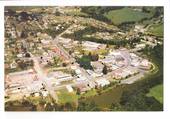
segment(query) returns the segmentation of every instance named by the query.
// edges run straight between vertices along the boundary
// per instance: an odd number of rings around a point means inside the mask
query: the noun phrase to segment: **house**
[[[105,49],[106,47],[106,45],[102,44],[89,41],[84,41],[83,40],[82,45],[84,48],[84,50],[91,51],[97,50],[100,49]]]
[[[17,66],[17,64],[14,60],[10,65],[11,70],[12,69],[15,69]]]
[[[73,89],[71,85],[66,85],[66,87],[68,91],[69,92],[73,92]]]
[[[140,44],[138,44],[134,47],[137,48],[139,50],[144,49],[146,46],[146,44],[142,43]]]
[[[141,69],[145,69],[149,70],[151,68],[151,64],[148,60],[144,59],[140,62],[140,67]]]
[[[113,72],[113,78],[118,79],[127,78],[125,77],[129,76],[129,73],[122,70],[118,70],[118,71]]]
[[[48,91],[43,91],[41,92],[43,96],[43,97],[47,97],[48,95]]]
[[[43,45],[48,45],[50,42],[50,40],[46,39],[42,39],[41,42]]]
[[[76,69],[75,72],[77,75],[81,74],[82,73],[80,69]]]
[[[140,62],[141,61],[137,59],[133,59],[131,62],[131,66],[132,66],[136,67],[139,66]]]
[[[103,70],[104,66],[101,62],[97,61],[93,62],[91,62],[91,64],[93,68],[95,73],[101,74]]]
[[[116,56],[108,55],[107,57],[106,55],[104,59],[100,59],[99,61],[100,61],[108,67],[111,68],[114,63],[115,65],[115,60],[116,62],[115,57]]]
[[[83,83],[76,85],[76,87],[79,93],[81,93],[81,94],[86,92],[87,91],[91,89],[87,86],[87,84],[86,83]]]
[[[60,43],[64,44],[69,45],[69,44],[72,40],[68,38],[56,37],[59,39],[57,39]]]
[[[104,79],[100,79],[95,81],[98,87],[103,87],[110,84],[110,82],[108,80]]]
[[[111,70],[115,70],[119,68],[117,65],[112,64],[111,69]]]
[[[19,58],[22,58],[23,56],[23,54],[17,54],[18,59]]]
[[[126,69],[122,70],[130,75],[132,75],[138,73],[138,70],[137,69],[129,68],[124,68]]]
[[[142,25],[135,25],[134,32],[139,32],[144,33],[145,31],[144,26]]]
[[[40,96],[39,92],[38,92],[34,94],[35,97],[39,97]]]
[[[57,79],[57,81],[61,82],[66,81],[73,80],[73,76],[72,78],[71,74],[68,74],[61,71],[57,71],[55,72],[50,72],[48,75],[49,78],[53,78]]]
[[[96,73],[94,71],[90,70],[86,70],[89,75],[93,77],[96,77]]]
[[[85,81],[86,79],[87,78],[81,75],[77,75],[78,79],[77,77],[76,81]]]

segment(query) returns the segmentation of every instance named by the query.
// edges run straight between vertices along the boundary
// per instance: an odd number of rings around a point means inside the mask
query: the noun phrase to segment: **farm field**
[[[136,11],[131,8],[128,8],[124,7],[126,8],[115,10],[109,11],[109,12],[104,14],[104,16],[108,18],[110,20],[116,25],[119,25],[126,22],[137,22],[143,19],[152,17],[152,14],[150,13],[145,13],[141,11]]]
[[[154,35],[159,36],[163,36],[163,24],[154,24],[156,25],[152,25],[149,29],[149,32]]]
[[[161,103],[163,103],[163,84],[159,84],[161,85],[158,85],[150,89],[149,93],[146,95],[149,97],[154,97],[156,99]]]

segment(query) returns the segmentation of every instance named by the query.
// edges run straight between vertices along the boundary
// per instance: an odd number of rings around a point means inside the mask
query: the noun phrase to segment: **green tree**
[[[105,66],[104,64],[103,71],[102,70],[103,74],[107,74],[108,72],[106,64]]]
[[[49,103],[47,103],[45,109],[45,111],[53,111],[54,110],[54,106],[53,106]]]
[[[100,111],[100,108],[96,105],[94,101],[89,101],[91,102],[79,102],[77,110],[80,111]]]
[[[58,66],[58,64],[60,60],[60,58],[59,58],[55,56],[54,58],[53,56],[54,66]]]

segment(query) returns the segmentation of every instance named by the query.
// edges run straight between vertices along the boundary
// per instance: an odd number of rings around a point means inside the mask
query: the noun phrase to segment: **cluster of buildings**
[[[115,79],[124,79],[136,74],[140,72],[136,69],[134,68],[127,68],[118,70],[112,72],[112,77]]]
[[[152,64],[151,62],[150,62],[146,59],[144,59],[140,57],[133,53],[130,53],[131,61],[131,66],[140,68],[141,69],[149,70],[151,68]]]
[[[6,96],[10,96],[11,99],[15,99],[16,95],[18,99],[22,99],[24,95],[25,96],[29,96],[32,93],[37,93],[42,92],[43,94],[45,93],[43,89],[43,83],[40,82],[38,77],[36,73],[31,69],[29,70],[22,71],[20,72],[10,73],[6,76],[5,83],[5,94]]]
[[[6,23],[5,28],[6,33],[5,31],[5,33],[6,35],[11,37],[12,38],[17,38],[16,30],[15,27],[11,27],[13,26],[9,24],[11,23]]]
[[[106,47],[106,45],[104,44],[97,43],[89,41],[83,41],[82,44],[83,49],[87,51],[95,51],[101,49],[105,49]]]
[[[119,31],[113,33],[105,32],[98,32],[88,35],[90,34],[85,35],[85,37],[92,37],[98,39],[108,40],[112,40],[116,38],[123,38],[125,35],[126,34],[120,31],[118,32]]]
[[[109,85],[111,83],[109,81],[103,78],[102,80],[102,78],[100,79],[95,81],[98,87],[103,87]]]
[[[74,24],[70,26],[65,32],[67,34],[72,34],[77,31],[82,30],[86,28],[87,27],[79,24]]]
[[[62,72],[63,71],[57,71],[53,72],[48,73],[47,78],[48,76],[48,78],[52,84],[53,85],[57,85],[63,82],[70,81],[74,79],[74,78],[71,74]]]
[[[106,55],[104,59],[100,59],[99,61],[106,65],[108,69],[111,73],[111,76],[116,79],[124,79],[128,77],[139,73],[141,68],[142,69],[148,70],[150,69],[152,64],[146,59],[144,59],[140,57],[133,53],[131,53],[126,49],[123,49],[119,50],[111,51],[107,56]]]
[[[124,51],[110,51],[108,55],[107,56],[106,55],[104,59],[100,59],[100,61],[104,64],[111,70],[115,70],[122,67],[126,65],[126,60],[123,56],[123,54],[120,54]]]
[[[20,96],[20,97],[32,95],[37,96],[47,96],[50,90],[56,90],[61,87],[65,87],[69,92],[73,92],[76,88],[81,94],[93,88],[98,87],[103,87],[109,85],[113,79],[125,79],[136,74],[141,73],[141,69],[144,72],[150,69],[152,65],[148,60],[138,56],[126,49],[122,49],[114,50],[110,49],[107,53],[101,53],[102,57],[97,58],[97,61],[90,61],[90,65],[92,66],[92,69],[88,69],[86,70],[83,68],[76,62],[75,57],[79,57],[78,54],[83,55],[80,51],[96,52],[100,50],[106,50],[106,44],[104,44],[88,41],[84,41],[80,42],[73,39],[67,38],[62,37],[63,34],[73,34],[77,31],[85,29],[87,24],[93,26],[100,28],[107,28],[117,32],[112,34],[108,32],[97,32],[91,35],[87,35],[86,37],[92,37],[101,38],[105,40],[112,40],[114,37],[119,38],[123,38],[126,34],[117,30],[117,28],[110,27],[110,26],[103,22],[95,20],[91,18],[86,18],[80,17],[73,19],[73,16],[61,16],[61,17],[52,14],[48,15],[44,15],[42,19],[42,24],[36,21],[32,22],[28,21],[27,25],[29,24],[34,27],[33,24],[37,26],[40,30],[48,29],[52,27],[57,31],[62,30],[63,32],[53,39],[49,34],[40,32],[38,31],[32,35],[30,31],[26,33],[28,38],[22,39],[17,41],[16,44],[12,44],[14,48],[12,50],[7,44],[7,49],[10,49],[10,51],[7,50],[5,57],[8,57],[10,52],[17,46],[19,50],[15,57],[10,64],[10,68],[12,69],[17,67],[17,63],[15,60],[15,58],[27,60],[24,53],[21,49],[28,49],[35,57],[28,57],[31,59],[36,58],[42,70],[48,69],[45,75],[39,76],[38,71],[32,69],[19,72],[11,73],[7,74],[5,78],[5,89],[6,95],[12,96],[16,94]],[[55,67],[55,69],[62,68],[67,68],[68,72],[63,70],[53,70],[54,67],[44,67],[50,63],[54,63],[55,57],[59,58],[62,60],[56,63],[57,64],[69,61],[68,65],[60,67]],[[16,28],[7,22],[5,25],[6,35],[11,37],[16,38],[20,30],[16,32]],[[153,37],[144,36],[144,40],[140,44],[136,44],[136,49],[141,49],[145,48],[148,43],[156,44],[157,43]],[[145,30],[143,26],[135,26],[134,31],[135,33],[142,32],[142,34]],[[44,78],[52,87],[50,87],[47,92],[45,85],[49,85],[43,82]],[[67,11],[63,11],[64,12],[74,11],[74,7],[70,9],[68,7]],[[104,67],[108,68],[107,69],[107,74],[103,73]],[[72,23],[69,21],[78,21]],[[60,10],[61,13],[62,9],[54,8]],[[21,38],[21,31],[19,36]]]
[[[75,41],[69,38],[57,37],[57,41],[65,48],[67,49],[71,49],[77,46],[78,45],[78,41]]]

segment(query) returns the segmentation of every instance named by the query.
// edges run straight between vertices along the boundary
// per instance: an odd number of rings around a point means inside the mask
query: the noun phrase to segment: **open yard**
[[[73,92],[69,93],[66,89],[61,89],[63,90],[57,91],[57,93],[59,101],[59,103],[64,104],[66,103],[77,102],[78,98],[78,97],[75,92]]]
[[[85,97],[86,98],[91,97],[97,95],[96,89],[91,89],[93,90],[90,90],[87,92],[83,94],[82,93],[80,97]]]

